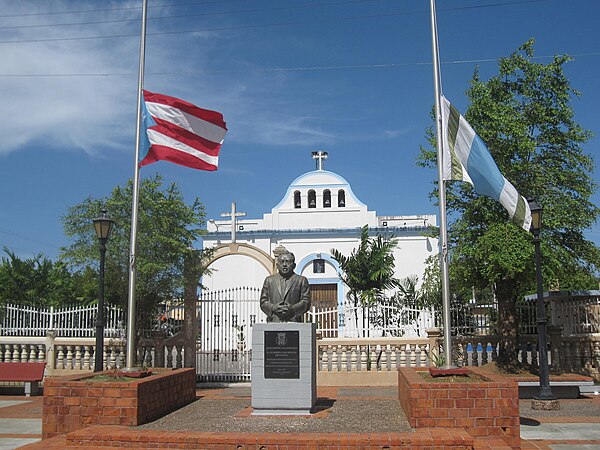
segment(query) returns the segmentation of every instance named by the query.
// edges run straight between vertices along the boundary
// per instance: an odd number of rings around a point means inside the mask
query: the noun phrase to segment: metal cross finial
[[[231,217],[231,242],[234,243],[236,242],[236,231],[237,227],[236,223],[237,221],[237,217],[241,217],[246,216],[246,212],[236,212],[236,203],[232,201],[231,209],[231,213],[221,213],[221,217]]]
[[[323,151],[316,151],[312,152],[312,158],[316,160],[316,166],[317,170],[323,170],[323,166],[324,160],[328,158],[328,153]]]

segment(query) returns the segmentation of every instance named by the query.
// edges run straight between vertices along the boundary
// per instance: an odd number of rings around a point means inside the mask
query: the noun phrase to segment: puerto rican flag
[[[139,163],[140,167],[161,160],[167,161],[195,169],[213,171],[218,169],[218,156],[227,129],[226,124],[221,113],[200,108],[192,104],[176,98],[143,90],[142,107],[142,129],[140,139],[140,156]]]

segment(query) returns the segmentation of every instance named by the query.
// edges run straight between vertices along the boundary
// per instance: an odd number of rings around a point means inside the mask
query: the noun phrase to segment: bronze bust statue
[[[311,303],[310,298],[310,289],[308,281],[306,277],[294,273],[295,263],[295,257],[291,252],[286,252],[278,255],[276,264],[278,270],[277,274],[266,277],[262,289],[260,299],[260,306],[262,310],[267,316],[267,322],[302,322],[304,313],[308,311]]]

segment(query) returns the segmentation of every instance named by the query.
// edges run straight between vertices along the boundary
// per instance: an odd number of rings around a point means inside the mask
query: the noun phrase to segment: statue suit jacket
[[[294,316],[288,321],[298,322],[302,322],[302,316],[310,307],[310,289],[308,281],[306,277],[293,273],[287,281],[285,292],[283,292],[281,281],[283,277],[279,273],[269,276],[265,279],[261,293],[260,300],[260,306],[262,310],[267,316],[267,322],[281,322],[280,318],[273,314],[272,309],[273,305],[285,302],[294,310]]]

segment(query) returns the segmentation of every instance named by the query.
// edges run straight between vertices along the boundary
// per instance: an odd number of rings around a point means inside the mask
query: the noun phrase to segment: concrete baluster
[[[114,369],[118,366],[116,364],[117,360],[116,356],[117,350],[115,345],[111,345],[113,346],[110,346],[110,350],[109,369]]]
[[[367,371],[368,367],[367,363],[368,359],[367,354],[367,346],[360,346],[360,352],[361,350],[360,359],[361,371]]]
[[[182,368],[183,366],[183,347],[182,345],[178,345],[177,347],[176,345],[176,368]]]
[[[408,344],[408,346],[410,350],[410,367],[416,367],[417,364],[416,363],[417,360],[416,355],[416,345],[414,344]]]
[[[348,369],[347,348],[347,347],[342,345],[341,350],[341,365],[340,370],[344,372],[346,372]]]
[[[354,372],[358,370],[358,364],[357,351],[357,347],[356,345],[352,345],[351,351],[351,355],[350,359],[351,363],[351,371]]]
[[[396,371],[398,367],[398,363],[397,352],[398,349],[396,345],[391,345],[390,348],[391,352],[390,357],[390,363],[391,369],[392,371]]]
[[[88,345],[84,346],[83,365],[83,370],[89,370],[90,368],[90,362],[91,356],[90,351],[90,347],[91,346]]]
[[[74,366],[75,370],[81,370],[82,366],[82,359],[81,346],[79,345],[76,346],[75,358],[75,362]]]
[[[65,355],[65,346],[61,345],[57,345],[56,348],[58,348],[57,357],[57,363],[56,368],[59,369],[64,369],[65,367],[64,363]]]
[[[43,344],[39,344],[38,347],[38,355],[37,362],[45,362],[46,354],[45,356],[44,346]]]
[[[122,368],[125,367],[125,346],[121,345],[117,347],[117,359],[116,363],[118,368]]]
[[[540,350],[537,342],[536,341],[535,345],[531,344],[531,351],[530,364],[534,367],[539,367],[539,360],[538,355]]]
[[[67,346],[66,365],[66,369],[69,370],[73,370],[73,346],[69,346],[71,345]]]
[[[332,350],[331,361],[331,371],[333,372],[337,372],[338,370],[338,350],[339,346],[333,346]]]
[[[324,371],[328,372],[329,370],[329,357],[328,353],[329,349],[329,346],[323,346],[322,348],[321,363],[321,370]]]
[[[400,349],[400,367],[407,367],[406,345],[407,344],[401,344]]]
[[[382,371],[388,371],[388,345],[381,345],[381,351],[380,366]]]
[[[172,353],[173,349],[173,345],[168,345],[167,348],[167,368],[173,368],[173,355]]]
[[[419,366],[422,367],[426,367],[427,365],[427,344],[419,344],[419,351],[420,349],[419,356]]]
[[[370,355],[369,353],[370,359],[370,370],[372,371],[376,371],[378,370],[377,363],[378,350],[376,345],[371,345],[370,348]]]

